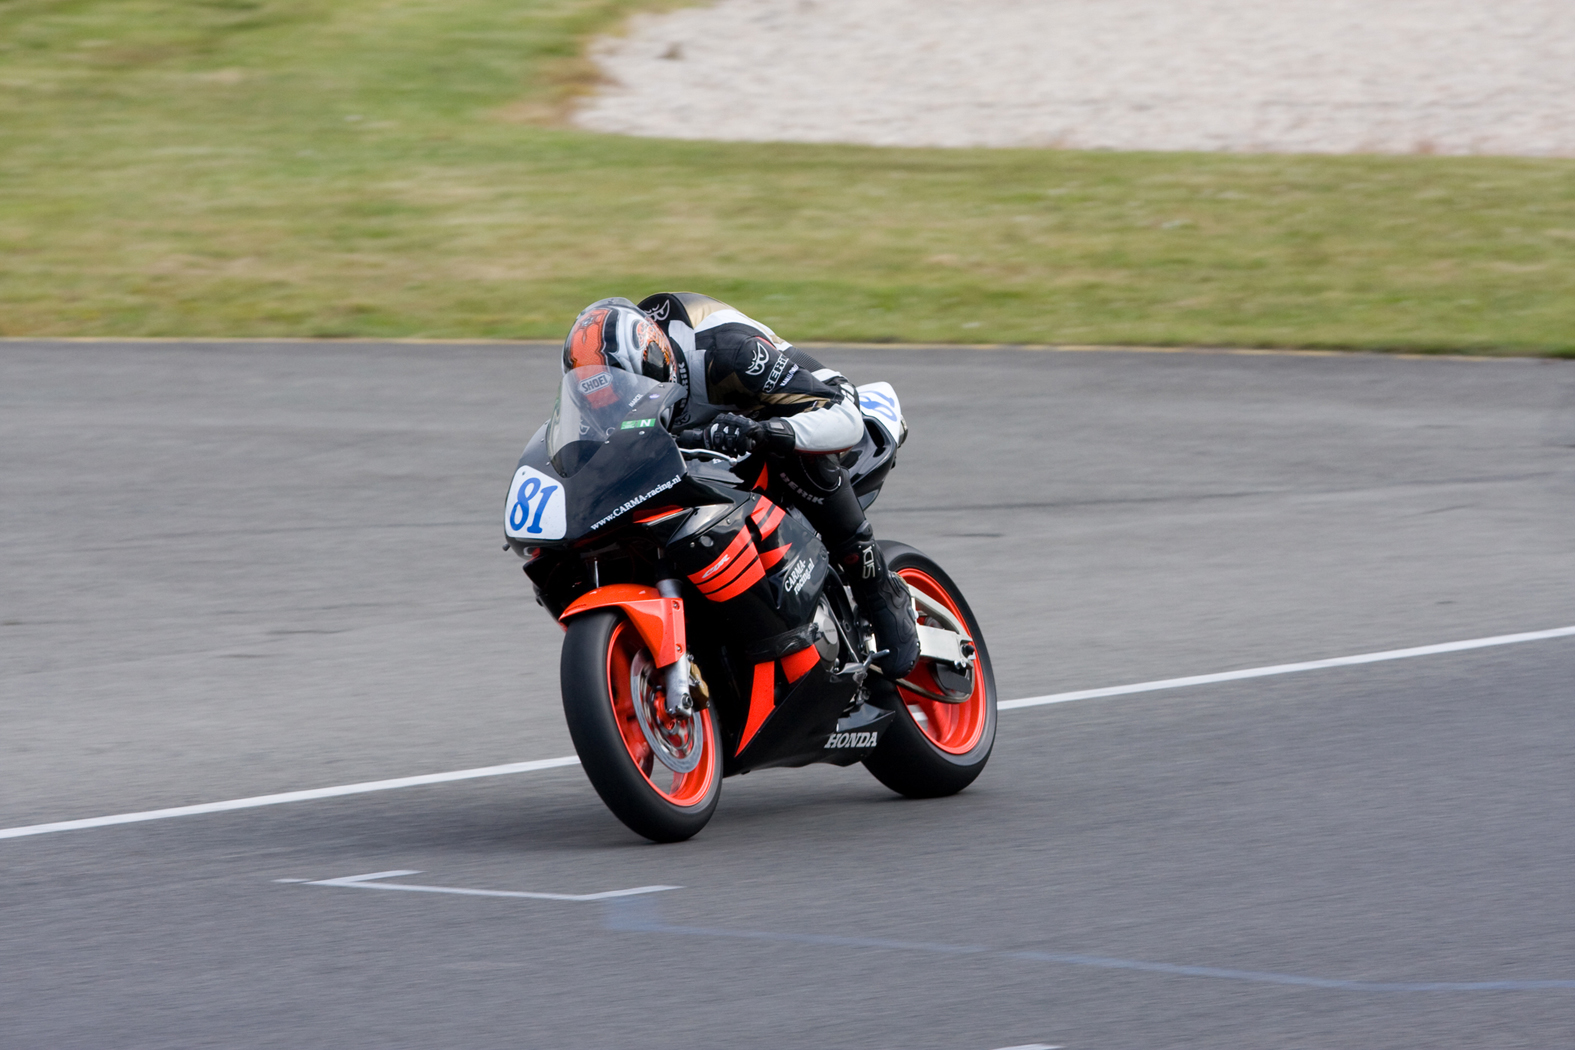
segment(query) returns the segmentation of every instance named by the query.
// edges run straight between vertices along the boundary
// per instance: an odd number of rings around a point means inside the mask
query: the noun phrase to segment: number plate
[[[862,413],[867,418],[874,419],[890,436],[893,441],[901,441],[903,429],[903,415],[899,399],[891,383],[877,382],[857,387]]]
[[[566,532],[565,499],[561,483],[529,466],[520,466],[516,472],[506,501],[505,518],[505,531],[509,537],[526,541],[562,539]]]

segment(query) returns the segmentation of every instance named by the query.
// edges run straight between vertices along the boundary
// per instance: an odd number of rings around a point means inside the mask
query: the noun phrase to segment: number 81
[[[541,520],[552,495],[558,488],[557,484],[543,487],[537,478],[532,477],[526,479],[521,485],[510,514],[510,528],[518,532],[529,518],[531,524],[523,530],[531,535],[542,532]],[[539,496],[540,500],[533,517],[530,512],[530,502]]]

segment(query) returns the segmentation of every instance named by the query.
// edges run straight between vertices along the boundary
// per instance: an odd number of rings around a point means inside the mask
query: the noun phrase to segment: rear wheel
[[[911,546],[895,543],[881,543],[888,564],[916,594],[920,625],[952,630],[960,626],[972,641],[973,653],[963,671],[925,658],[901,683],[879,682],[882,698],[896,706],[896,717],[864,764],[882,783],[905,796],[919,798],[948,796],[964,789],[981,773],[992,751],[996,727],[996,691],[988,654],[979,624],[955,583],[936,563]]]
[[[562,654],[560,672],[565,713],[570,733],[588,778],[609,809],[634,832],[659,843],[688,839],[706,826],[718,802],[722,777],[718,736],[712,712],[707,708],[683,718],[667,715],[661,676],[641,638],[621,612],[606,610],[577,617],[570,622]]]

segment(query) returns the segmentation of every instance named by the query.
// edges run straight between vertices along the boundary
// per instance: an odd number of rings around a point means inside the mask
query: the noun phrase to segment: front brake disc
[[[665,700],[656,687],[657,676],[654,661],[643,649],[632,659],[630,667],[630,688],[637,722],[656,759],[675,773],[688,773],[698,767],[702,756],[704,735],[699,720],[699,710],[685,718],[664,718]]]

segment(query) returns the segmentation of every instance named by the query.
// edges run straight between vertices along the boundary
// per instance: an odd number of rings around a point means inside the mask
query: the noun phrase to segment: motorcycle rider
[[[668,425],[673,432],[699,428],[707,448],[734,457],[760,450],[766,462],[755,485],[762,489],[771,475],[822,537],[886,653],[875,663],[888,678],[903,678],[918,661],[919,646],[911,596],[899,578],[889,570],[838,454],[855,445],[865,432],[856,389],[848,379],[777,336],[769,327],[706,295],[684,292],[651,295],[637,305],[625,298],[601,299],[582,310],[564,343],[563,368],[610,366],[685,385],[690,393]]]

